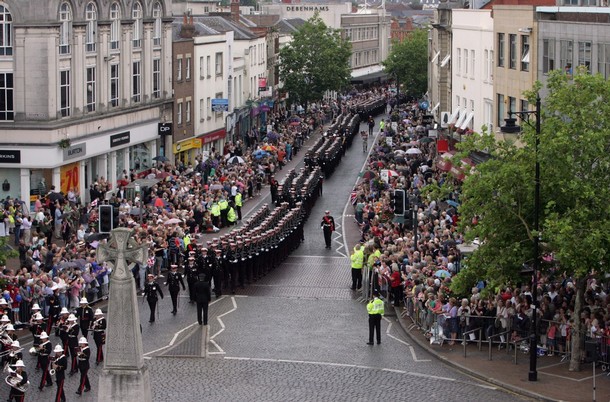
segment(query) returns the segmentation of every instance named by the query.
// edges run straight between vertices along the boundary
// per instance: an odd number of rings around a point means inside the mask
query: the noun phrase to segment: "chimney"
[[[231,0],[230,9],[231,18],[234,22],[239,23],[240,21],[240,12],[239,8],[240,4],[239,0]]]
[[[184,39],[189,39],[194,37],[195,35],[195,28],[193,22],[193,18],[191,13],[187,11],[184,15],[183,18],[183,23],[181,27],[180,33],[180,37]]]

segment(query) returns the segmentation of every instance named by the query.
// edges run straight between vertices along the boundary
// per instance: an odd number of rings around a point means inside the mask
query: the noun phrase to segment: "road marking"
[[[414,362],[428,362],[432,360],[427,359],[418,359],[416,355],[414,347],[407,342],[398,338],[390,333],[391,328],[393,323],[386,317],[382,318],[389,323],[388,324],[386,331],[386,336],[397,341],[402,344],[403,344],[409,348],[412,357]]]
[[[175,333],[172,339],[168,345],[162,347],[152,351],[146,353],[145,352],[143,356],[147,356],[164,350],[173,346],[177,339],[182,333],[195,325],[199,325],[197,324],[199,323],[195,322],[183,328]],[[212,305],[224,299],[225,298],[223,295],[222,297],[215,300],[208,305]]]
[[[217,316],[216,318],[222,328],[213,335],[209,337],[209,343],[213,344],[218,350],[218,352],[208,352],[208,354],[224,354],[225,352],[218,344],[214,339],[226,329],[225,325],[221,318],[237,310],[237,304],[234,296],[232,296],[231,301],[233,305],[232,309],[222,314]]]
[[[344,260],[346,256],[342,257],[331,256],[321,255],[295,255],[297,256],[292,256],[288,257],[288,259],[295,258],[299,258],[299,259],[303,258],[307,259],[311,258],[315,258],[334,259],[340,259]],[[290,264],[290,263],[285,261],[281,263],[284,264]],[[296,263],[291,263],[294,264]]]

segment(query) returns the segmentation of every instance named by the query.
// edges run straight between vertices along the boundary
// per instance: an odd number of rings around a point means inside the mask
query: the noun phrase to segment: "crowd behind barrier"
[[[355,254],[363,246],[364,256],[362,297],[367,300],[375,290],[396,306],[404,306],[404,311],[423,332],[439,343],[476,342],[523,351],[529,350],[529,339],[532,329],[533,303],[531,289],[527,280],[520,284],[507,284],[499,289],[489,289],[483,277],[468,295],[453,295],[450,282],[461,268],[463,257],[458,247],[465,240],[457,228],[461,178],[447,171],[441,164],[442,157],[436,153],[436,140],[427,136],[430,128],[418,103],[409,103],[392,109],[387,119],[380,124],[380,133],[374,143],[365,169],[351,196],[356,222],[361,232],[361,241],[354,249]],[[571,276],[551,274],[538,279],[538,331],[535,335],[539,354],[554,355],[567,353],[577,345],[570,345],[570,332],[576,319],[581,321],[585,330],[581,347],[585,350],[598,346],[597,360],[608,366],[607,340],[610,336],[610,292],[608,279],[591,277],[587,282],[584,305],[581,311],[575,312],[575,282]],[[427,185],[448,183],[452,182],[454,190],[446,199],[432,199],[421,196]],[[397,219],[393,211],[393,192],[400,189],[405,191],[407,212]]]

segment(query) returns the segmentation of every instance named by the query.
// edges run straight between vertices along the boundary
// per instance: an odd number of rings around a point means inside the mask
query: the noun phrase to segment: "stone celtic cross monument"
[[[147,245],[139,246],[131,236],[132,230],[125,228],[117,228],[112,231],[108,244],[99,246],[97,253],[98,262],[112,262],[114,267],[110,280],[110,288],[108,305],[106,346],[104,366],[99,382],[98,401],[102,402],[113,401],[140,401],[147,402],[152,400],[149,372],[144,364],[142,340],[141,335],[139,313],[134,279],[128,267],[129,262],[144,264],[147,258]]]

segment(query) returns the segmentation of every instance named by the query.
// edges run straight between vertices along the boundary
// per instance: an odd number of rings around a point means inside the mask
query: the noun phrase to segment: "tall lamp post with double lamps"
[[[540,165],[538,156],[538,152],[541,130],[541,103],[540,96],[537,94],[535,107],[535,111],[520,111],[516,112],[510,111],[508,114],[509,118],[505,120],[505,124],[500,130],[504,133],[517,133],[521,131],[521,127],[516,124],[516,119],[512,116],[517,116],[529,123],[529,117],[533,115],[535,119],[535,187],[534,210],[534,229],[535,233],[533,237],[533,267],[532,294],[533,309],[532,318],[532,332],[530,335],[530,366],[528,376],[528,381],[537,381],[537,317],[538,309],[537,292],[538,282],[537,278],[539,267],[539,227],[540,205]]]

